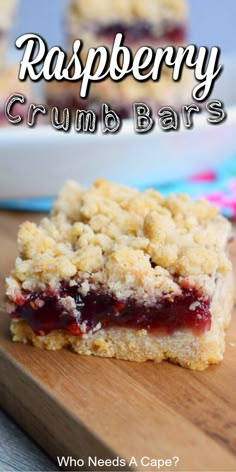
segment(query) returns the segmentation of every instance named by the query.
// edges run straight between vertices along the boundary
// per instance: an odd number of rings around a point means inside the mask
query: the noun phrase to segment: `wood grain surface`
[[[136,459],[138,466],[135,470],[158,471],[156,470],[213,472],[220,471],[236,472],[236,316],[233,320],[227,335],[225,360],[219,365],[202,372],[194,372],[165,362],[159,365],[151,362],[140,364],[122,361],[79,356],[69,351],[46,352],[29,346],[12,343],[9,334],[9,321],[7,315],[2,313],[0,319],[0,404],[50,455],[56,463],[57,456],[70,456],[83,459],[85,464],[75,470],[89,471],[88,458],[125,458],[128,465],[132,455]],[[0,257],[1,295],[3,295],[4,277],[13,265],[16,254],[16,237],[18,224],[27,218],[35,221],[40,215],[31,214],[0,212]],[[172,465],[168,462],[145,466],[140,463],[143,456],[155,459],[172,459]],[[113,466],[96,467],[91,464],[90,470],[128,470],[129,466],[117,467],[115,462]],[[232,258],[236,261],[236,242],[232,247]]]
[[[23,472],[27,471],[42,472],[55,472],[60,470],[40,448],[33,442],[31,438],[26,435],[18,425],[1,410],[0,411],[0,472]]]

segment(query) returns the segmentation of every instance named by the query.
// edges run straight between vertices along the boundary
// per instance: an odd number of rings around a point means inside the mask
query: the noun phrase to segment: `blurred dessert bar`
[[[178,44],[184,42],[186,29],[187,15],[186,0],[74,0],[70,0],[67,17],[67,29],[70,44],[76,39],[84,36],[91,46],[95,43],[106,44],[112,43],[115,34],[121,32],[125,35],[126,41],[132,47],[136,47],[147,43],[156,46],[161,44]]]
[[[70,0],[67,13],[67,29],[68,47],[71,51],[71,44],[77,39],[83,39],[85,55],[88,48],[103,45],[110,49],[114,40],[115,34],[119,32],[124,33],[125,43],[134,53],[141,46],[146,45],[156,48],[170,45],[179,46],[185,44],[187,19],[187,7],[186,0]],[[110,78],[100,82],[92,83],[89,94],[87,99],[79,99],[79,84],[70,82],[48,82],[46,92],[49,106],[68,107],[72,110],[77,108],[84,109],[93,109],[98,115],[101,103],[107,103],[111,106],[123,117],[129,116],[132,110],[132,103],[143,101],[151,106],[162,106],[166,105],[178,107],[189,101],[191,94],[191,80],[187,70],[184,74],[180,82],[172,82],[172,70],[165,67],[158,82],[149,81],[140,83],[130,76],[119,82],[113,82]]]
[[[0,71],[0,126],[7,125],[8,123],[7,119],[5,116],[5,106],[8,99],[12,94],[17,93],[23,94],[28,100],[29,96],[29,90],[28,81],[20,82],[18,79],[18,65],[12,65],[10,66],[5,66],[5,68]],[[18,114],[25,118],[27,111],[27,105],[25,104],[23,105],[17,102],[11,107],[11,112],[14,116]]]
[[[13,20],[14,22],[15,13],[17,2],[17,0],[0,0],[0,68],[4,67],[4,65],[6,58],[9,39],[9,33],[12,26]]]

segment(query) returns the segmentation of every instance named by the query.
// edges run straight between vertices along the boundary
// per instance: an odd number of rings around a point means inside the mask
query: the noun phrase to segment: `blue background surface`
[[[236,52],[236,35],[235,30],[236,8],[236,0],[189,0],[190,19],[189,38],[189,43],[208,46],[218,46],[222,48],[222,52],[227,53]],[[63,44],[63,11],[67,0],[42,0],[38,1],[26,0],[20,0],[20,9],[18,23],[15,29],[13,38],[21,34],[28,32],[40,33],[47,41],[49,45]]]

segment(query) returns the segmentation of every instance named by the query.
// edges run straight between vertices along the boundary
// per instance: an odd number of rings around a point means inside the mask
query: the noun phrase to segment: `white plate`
[[[225,68],[215,87],[212,97],[224,101],[228,116],[227,120],[222,124],[214,125],[208,124],[203,113],[194,119],[195,124],[193,129],[189,130],[183,129],[165,133],[157,125],[153,131],[145,135],[139,135],[135,134],[132,120],[124,121],[122,129],[117,135],[87,134],[65,133],[56,131],[51,127],[36,127],[32,129],[20,126],[1,129],[0,134],[0,199],[52,196],[56,194],[63,183],[67,179],[76,179],[83,185],[87,186],[95,179],[100,177],[135,186],[143,186],[166,182],[185,177],[208,168],[214,168],[236,150],[236,95],[234,81],[236,74],[236,56],[223,61]]]

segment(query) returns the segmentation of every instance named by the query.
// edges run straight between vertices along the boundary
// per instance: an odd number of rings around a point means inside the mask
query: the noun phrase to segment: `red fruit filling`
[[[113,41],[114,37],[117,33],[123,33],[125,38],[125,42],[131,43],[136,41],[155,42],[155,44],[157,40],[166,44],[172,44],[181,43],[185,41],[186,35],[186,28],[182,26],[165,25],[163,29],[164,33],[160,34],[153,32],[153,25],[145,21],[139,21],[132,25],[119,22],[108,25],[94,27],[94,31],[97,36],[103,38]]]
[[[210,298],[204,299],[200,293],[190,288],[183,290],[183,294],[173,298],[167,297],[160,298],[153,304],[148,306],[131,299],[119,301],[109,294],[103,293],[90,293],[85,296],[81,296],[78,291],[78,287],[63,287],[58,294],[44,293],[23,293],[24,301],[21,300],[11,318],[21,318],[28,322],[34,331],[38,334],[46,334],[53,330],[63,329],[75,335],[80,335],[93,329],[97,330],[103,328],[115,326],[137,329],[145,329],[151,332],[158,332],[170,334],[177,330],[188,329],[199,335],[211,328]],[[70,310],[62,300],[69,296],[75,301],[77,314]]]

